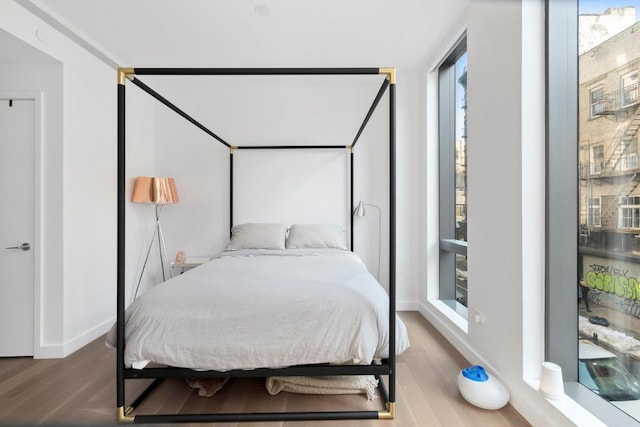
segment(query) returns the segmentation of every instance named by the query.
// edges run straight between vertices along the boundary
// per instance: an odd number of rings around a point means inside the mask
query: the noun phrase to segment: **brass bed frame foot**
[[[135,417],[130,415],[132,413],[133,409],[134,408],[128,407],[126,409],[123,407],[118,407],[116,417],[118,425],[119,424],[130,424],[134,423]]]
[[[395,417],[395,402],[390,402],[386,403],[387,410],[385,411],[380,411],[378,414],[378,419],[394,419]]]

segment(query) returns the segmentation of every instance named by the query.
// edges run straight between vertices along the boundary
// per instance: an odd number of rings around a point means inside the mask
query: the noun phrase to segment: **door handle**
[[[6,249],[19,249],[23,251],[27,251],[31,248],[30,244],[25,242],[26,243],[23,243],[19,246],[9,247],[4,248]]]

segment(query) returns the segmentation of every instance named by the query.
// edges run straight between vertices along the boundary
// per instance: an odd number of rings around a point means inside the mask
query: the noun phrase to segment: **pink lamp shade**
[[[132,198],[132,202],[139,203],[168,204],[174,204],[179,202],[174,180],[173,178],[155,177],[137,177],[135,183]]]

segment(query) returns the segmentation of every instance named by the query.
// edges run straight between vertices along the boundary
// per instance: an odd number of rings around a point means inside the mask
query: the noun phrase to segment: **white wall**
[[[419,206],[421,198],[420,173],[422,161],[419,136],[420,124],[424,122],[424,113],[420,108],[420,97],[422,81],[418,70],[398,70],[397,97],[397,145],[396,158],[397,197],[396,230],[397,234],[396,255],[396,271],[398,310],[417,310],[420,290],[424,288],[425,281],[421,280],[420,273],[423,258],[420,255],[420,247],[424,236],[420,231],[420,219]]]
[[[114,268],[116,238],[115,234],[116,220],[113,209],[117,199],[114,191],[117,175],[116,136],[114,71],[73,43],[65,39],[58,47],[63,65],[64,144],[63,151],[63,223],[64,285],[65,289],[64,310],[65,352],[76,349],[102,334],[106,327],[110,325],[114,311],[114,286],[116,279]]]
[[[19,76],[17,66],[9,71],[13,83],[9,90],[23,89],[43,92],[42,207],[42,240],[40,274],[41,307],[37,307],[41,328],[40,345],[36,347],[36,357],[62,357],[102,334],[110,324],[115,312],[115,241],[116,123],[115,119],[116,73],[55,30],[13,2],[1,2],[0,7],[0,28],[58,61],[63,66],[20,65],[25,72]]]
[[[126,264],[125,273],[125,306],[132,302],[138,287],[138,295],[142,294],[148,287],[160,282],[162,278],[159,263],[157,239],[152,239],[154,235],[155,215],[153,205],[129,203],[137,176],[156,176],[155,147],[155,118],[153,114],[154,106],[152,99],[134,85],[125,83],[125,92],[126,132],[125,136],[126,150],[126,182],[125,197],[127,201],[125,209],[125,230],[126,234],[125,249]],[[144,261],[149,249],[150,251],[147,267],[143,270]]]

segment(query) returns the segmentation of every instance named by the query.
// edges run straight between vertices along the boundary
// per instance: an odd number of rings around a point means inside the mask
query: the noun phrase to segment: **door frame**
[[[34,317],[33,344],[33,359],[45,357],[41,343],[41,332],[42,290],[43,285],[42,280],[41,268],[42,264],[42,253],[41,249],[43,240],[42,237],[42,174],[43,166],[42,147],[43,143],[42,126],[42,102],[43,94],[39,91],[0,91],[0,100],[10,99],[17,100],[30,100],[34,102],[34,160],[34,209],[33,216],[34,222],[33,227],[34,233],[32,246],[33,250],[34,262],[33,290],[34,302],[33,313]]]

